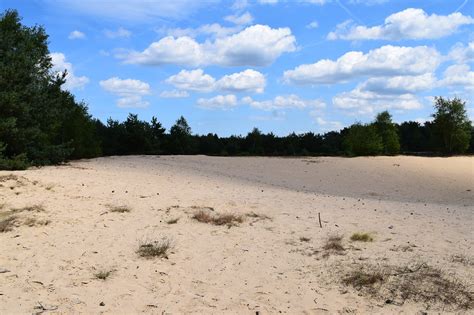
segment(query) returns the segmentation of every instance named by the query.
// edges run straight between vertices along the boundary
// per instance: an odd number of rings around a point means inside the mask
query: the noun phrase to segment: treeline
[[[131,114],[122,122],[110,119],[105,124],[89,115],[86,104],[76,101],[73,95],[60,87],[65,83],[66,73],[59,74],[53,73],[47,42],[48,36],[41,26],[28,27],[22,25],[18,13],[13,10],[6,10],[0,18],[0,169],[23,169],[31,165],[55,164],[74,159],[113,155],[148,154],[256,155],[275,156],[318,155],[391,155],[400,153],[417,154],[456,154],[474,151],[473,127],[467,116],[464,102],[456,98],[452,99],[436,98],[433,120],[422,125],[416,122],[393,123],[389,112],[381,112],[371,124],[357,123],[340,131],[332,131],[324,134],[306,133],[278,137],[271,133],[265,134],[255,128],[245,136],[219,137],[215,134],[193,135],[190,127],[184,117],[180,117],[168,132],[154,116],[150,122],[140,120],[137,115]]]

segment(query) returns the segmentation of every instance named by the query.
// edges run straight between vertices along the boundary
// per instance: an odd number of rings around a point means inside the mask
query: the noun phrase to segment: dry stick
[[[321,217],[320,218],[320,214],[318,211],[318,216],[320,228],[322,228]]]

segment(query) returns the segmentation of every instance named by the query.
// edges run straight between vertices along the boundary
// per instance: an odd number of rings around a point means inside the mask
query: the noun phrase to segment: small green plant
[[[371,242],[373,241],[373,237],[368,233],[354,233],[350,238],[350,240],[355,241],[367,242]]]
[[[167,238],[163,238],[160,240],[146,240],[141,242],[137,251],[137,254],[142,257],[149,258],[157,257],[168,258],[167,255],[171,247],[171,241]]]

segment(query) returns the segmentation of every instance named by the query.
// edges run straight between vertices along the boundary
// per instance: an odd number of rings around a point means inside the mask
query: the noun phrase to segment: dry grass
[[[371,242],[373,241],[373,237],[368,233],[354,233],[350,238],[351,241]]]
[[[179,220],[179,218],[173,218],[175,219],[171,219],[166,222],[168,224],[176,224]]]
[[[338,252],[346,250],[345,249],[342,244],[342,241],[343,237],[339,235],[333,235],[329,236],[325,243],[323,247],[324,250],[329,251],[334,251]]]
[[[11,174],[7,175],[1,175],[0,178],[0,182],[13,181],[18,181],[19,179],[19,177],[15,175]]]
[[[402,304],[406,301],[411,301],[425,304],[426,308],[433,308],[438,307],[444,310],[464,309],[465,310],[474,308],[474,297],[470,288],[460,280],[453,276],[448,275],[440,269],[432,267],[424,263],[413,266],[406,266],[402,267],[392,266],[386,266],[382,267],[367,265],[360,265],[345,276],[341,281],[345,286],[350,285],[362,293],[382,300],[388,303],[393,303]]]
[[[109,205],[108,207],[110,212],[121,213],[126,213],[131,212],[131,208],[127,206],[123,205],[121,206],[117,206]]]
[[[39,220],[35,218],[26,218],[22,223],[22,224],[30,227],[39,226],[45,226],[51,223],[51,221],[49,220]]]
[[[44,212],[45,210],[43,206],[41,205],[30,205],[32,206],[27,206],[20,208],[13,208],[11,211],[15,213],[20,212]]]
[[[7,216],[7,217],[0,220],[0,233],[8,232],[12,230],[15,225],[16,219],[17,219],[16,216]]]
[[[458,263],[467,266],[474,266],[474,259],[463,254],[458,254],[451,256],[451,262]]]
[[[268,216],[264,214],[258,214],[254,212],[248,212],[250,213],[246,213],[246,215],[247,217],[256,219],[256,221],[261,220],[271,220],[271,217]]]
[[[298,239],[302,242],[308,242],[312,239],[311,238],[305,237],[301,237]]]
[[[137,251],[137,254],[142,257],[149,258],[157,257],[168,258],[168,251],[172,248],[171,241],[167,238],[163,238],[159,240],[147,240],[140,242],[139,247]]]
[[[197,212],[191,217],[195,220],[202,223],[206,223],[220,226],[223,225],[227,225],[228,227],[235,226],[239,223],[243,223],[243,217],[241,216],[229,213],[225,214],[216,214],[212,215],[205,211],[201,210]]]
[[[94,276],[96,279],[105,280],[113,273],[113,270],[99,270],[98,272],[94,273]]]

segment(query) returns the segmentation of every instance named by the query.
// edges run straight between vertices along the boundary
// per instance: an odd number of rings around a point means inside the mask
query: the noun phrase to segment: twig
[[[322,225],[320,213],[318,211],[318,216],[320,228],[322,228]]]

